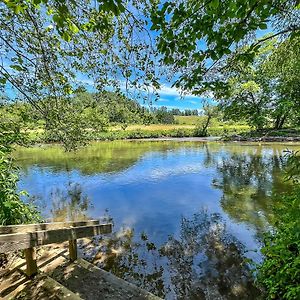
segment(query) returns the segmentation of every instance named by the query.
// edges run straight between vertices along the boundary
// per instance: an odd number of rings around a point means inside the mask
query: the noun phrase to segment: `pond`
[[[74,153],[66,153],[58,146],[43,146],[26,149],[20,148],[14,153],[21,172],[19,189],[28,191],[31,199],[40,207],[44,217],[54,221],[104,217],[114,219],[114,233],[109,237],[93,239],[94,247],[82,250],[82,255],[101,267],[162,297],[169,299],[257,299],[260,293],[253,284],[250,270],[246,258],[259,262],[262,258],[259,252],[262,233],[270,228],[270,223],[276,219],[273,208],[278,201],[279,196],[290,188],[290,183],[285,181],[283,176],[284,158],[284,149],[299,149],[300,145],[292,144],[222,143],[216,142],[135,141],[116,141],[112,142],[96,142]]]

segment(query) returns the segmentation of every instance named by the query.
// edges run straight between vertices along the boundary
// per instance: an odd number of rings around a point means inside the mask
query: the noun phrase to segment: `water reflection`
[[[66,221],[80,221],[89,219],[88,210],[92,208],[92,204],[88,196],[84,194],[81,186],[79,183],[75,183],[69,182],[67,186],[64,189],[56,188],[52,191],[50,195],[52,207],[50,211],[51,211],[51,220],[55,222]]]
[[[133,282],[162,297],[175,299],[257,299],[249,269],[244,261],[244,256],[258,260],[262,258],[259,253],[260,244],[259,237],[271,220],[276,219],[272,207],[277,205],[274,195],[285,191],[290,186],[281,176],[284,165],[282,154],[287,145],[277,145],[204,143],[146,142],[105,142],[90,145],[87,149],[75,154],[65,154],[55,147],[23,149],[15,154],[22,172],[19,188],[46,201],[46,206],[43,210],[44,215],[60,220],[64,219],[99,218],[107,208],[114,219],[116,233],[109,239],[93,240],[97,248],[85,248],[86,255],[96,263],[125,279]],[[297,149],[300,145],[289,145],[289,149]],[[250,252],[254,248],[257,252]]]
[[[143,287],[161,297],[169,299],[258,299],[259,292],[254,285],[252,274],[245,261],[243,245],[227,231],[226,225],[219,214],[210,214],[204,210],[189,218],[182,218],[180,222],[180,233],[178,237],[171,235],[166,243],[159,245],[150,240],[146,233],[142,233],[139,237],[135,236],[133,229],[124,229],[114,234],[111,238],[99,240],[93,239],[94,245],[99,251],[94,252],[95,248],[89,248],[85,250],[85,257],[107,270],[124,279]]]
[[[216,177],[212,180],[212,185],[222,191],[221,204],[222,208],[230,215],[230,217],[238,222],[244,222],[255,227],[260,233],[268,223],[269,219],[273,214],[273,199],[276,194],[285,192],[289,187],[289,183],[284,180],[283,175],[283,169],[285,162],[281,152],[276,149],[272,152],[272,155],[267,155],[262,152],[263,148],[259,147],[250,152],[240,153],[231,153],[227,156],[222,157],[216,166],[218,173]]]
[[[147,153],[151,151],[159,151],[162,155],[166,155],[168,151],[182,148],[182,144],[171,142],[158,142],[118,141],[106,142],[93,143],[88,146],[77,151],[68,153],[64,152],[63,148],[57,145],[36,147],[28,148],[19,147],[14,154],[20,168],[24,171],[30,172],[30,168],[34,165],[44,168],[51,166],[52,171],[57,172],[76,170],[80,170],[81,174],[90,175],[105,172],[113,173],[123,171],[135,164]],[[189,142],[185,143],[185,148],[192,148],[196,146],[204,145],[204,143]]]

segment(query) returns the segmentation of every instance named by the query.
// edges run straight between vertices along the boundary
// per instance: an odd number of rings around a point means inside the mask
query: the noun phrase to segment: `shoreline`
[[[228,139],[222,139],[220,140],[231,142],[275,142],[300,142],[300,136],[270,136],[252,137],[248,137],[236,135],[237,136],[233,136],[226,138]]]
[[[108,139],[92,139],[86,142],[87,144],[95,142],[114,142],[118,141],[139,142],[164,142],[162,141],[171,142],[212,142],[235,143],[278,143],[300,143],[300,136],[294,137],[248,137],[240,136],[222,137],[218,136],[198,137],[192,137],[188,136],[184,137],[165,137],[161,136],[163,137],[143,138],[144,137],[138,138],[134,138],[112,139],[114,140]],[[61,143],[51,142],[46,142],[42,143],[31,143],[30,147],[34,146],[53,145],[61,145]]]

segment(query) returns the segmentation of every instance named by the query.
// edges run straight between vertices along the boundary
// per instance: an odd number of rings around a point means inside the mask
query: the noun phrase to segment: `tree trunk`
[[[279,130],[282,129],[287,117],[287,114],[282,114],[284,115],[277,115],[274,126],[274,130],[275,129]]]

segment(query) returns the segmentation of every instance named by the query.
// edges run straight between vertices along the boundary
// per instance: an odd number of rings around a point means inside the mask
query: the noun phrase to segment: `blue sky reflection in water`
[[[43,212],[46,217],[51,217],[52,199],[60,195],[66,195],[66,189],[76,186],[80,188],[81,195],[88,198],[91,205],[88,209],[88,215],[94,219],[104,214],[106,209],[113,218],[116,232],[123,228],[134,228],[133,240],[138,241],[141,237],[148,249],[144,255],[144,261],[150,261],[154,250],[148,245],[155,244],[155,250],[166,245],[172,240],[193,252],[191,266],[194,275],[203,276],[203,256],[210,257],[205,264],[210,266],[211,253],[195,250],[196,246],[208,238],[199,233],[200,229],[205,231],[207,227],[198,224],[199,218],[205,219],[206,214],[219,221],[210,223],[211,228],[219,223],[226,224],[225,235],[243,247],[243,255],[260,261],[260,254],[250,250],[260,249],[258,236],[268,227],[268,221],[273,215],[272,207],[275,203],[273,199],[274,193],[284,192],[288,187],[288,183],[284,182],[282,176],[283,161],[282,154],[287,145],[271,145],[206,143],[146,142],[102,142],[93,144],[75,154],[65,154],[57,147],[50,147],[27,149],[19,149],[15,154],[21,169],[20,189],[25,189],[44,203]],[[191,290],[196,295],[208,293],[202,285],[199,293],[189,285],[188,292],[184,291],[187,287],[181,288],[179,293],[174,287],[182,286],[182,281],[176,285],[176,277],[163,275],[164,286],[171,282],[171,286],[159,295],[172,299],[175,294],[186,297]],[[172,251],[168,263],[170,273],[174,274],[174,267],[170,267],[175,256]],[[187,228],[192,231],[187,236],[183,231]],[[157,294],[157,285],[149,289]],[[147,287],[146,281],[140,282],[132,281]],[[126,272],[118,275],[131,278]],[[188,282],[196,282],[192,275]],[[230,295],[226,292],[225,299],[230,299]],[[289,148],[297,148],[297,145],[289,145]],[[188,239],[198,236],[193,242]],[[79,210],[88,208],[84,204]],[[135,245],[136,252],[142,253]],[[161,250],[156,255],[162,257]]]

